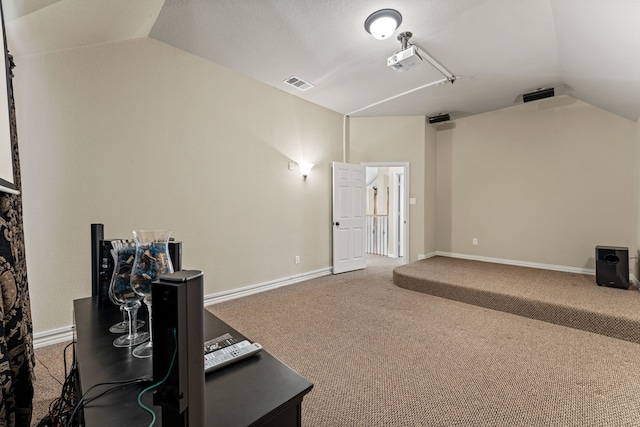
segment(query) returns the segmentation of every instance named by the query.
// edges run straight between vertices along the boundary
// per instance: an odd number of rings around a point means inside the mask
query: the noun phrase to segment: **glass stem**
[[[153,341],[152,324],[152,305],[150,301],[147,301],[148,315],[148,319],[149,323],[148,327],[149,333],[149,342],[151,345]]]
[[[137,309],[133,308],[129,310],[128,309],[129,317],[129,337],[132,338],[134,337],[134,333],[136,333],[137,319]]]

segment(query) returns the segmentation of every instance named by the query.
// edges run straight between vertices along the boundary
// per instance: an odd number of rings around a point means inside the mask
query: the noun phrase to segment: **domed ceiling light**
[[[382,40],[389,38],[399,26],[402,21],[402,15],[397,10],[391,9],[382,9],[373,13],[366,19],[364,24],[366,31],[370,33],[375,39]]]

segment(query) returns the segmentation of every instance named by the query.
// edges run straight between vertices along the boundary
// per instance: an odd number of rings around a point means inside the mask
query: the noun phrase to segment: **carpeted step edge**
[[[394,269],[393,274],[393,282],[396,286],[409,290],[483,307],[516,315],[615,338],[640,344],[640,321],[624,317],[591,311],[557,303],[546,302],[518,296],[508,295],[487,290],[482,290],[431,279],[413,276]]]

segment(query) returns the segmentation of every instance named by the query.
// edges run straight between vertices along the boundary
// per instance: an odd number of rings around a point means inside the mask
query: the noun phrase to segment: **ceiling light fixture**
[[[378,40],[383,40],[389,38],[399,26],[402,21],[402,15],[397,10],[391,9],[382,9],[373,13],[366,19],[364,24],[365,30]]]

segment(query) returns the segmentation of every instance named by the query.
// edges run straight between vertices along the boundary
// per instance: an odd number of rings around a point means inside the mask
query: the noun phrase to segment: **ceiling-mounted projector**
[[[387,66],[395,71],[400,72],[406,71],[416,65],[422,62],[423,60],[418,51],[417,47],[415,45],[411,45],[405,49],[399,51],[387,59]]]

